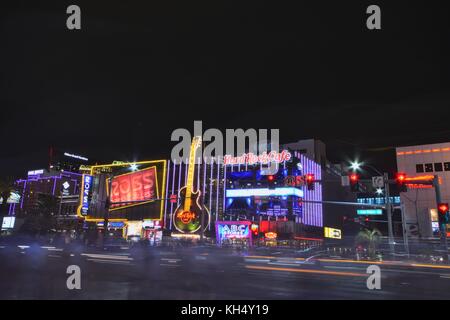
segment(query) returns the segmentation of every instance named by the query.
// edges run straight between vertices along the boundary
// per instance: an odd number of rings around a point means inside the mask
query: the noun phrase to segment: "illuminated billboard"
[[[248,239],[250,246],[252,242],[251,224],[253,223],[248,221],[216,221],[216,239],[219,246],[224,240],[235,239]]]
[[[167,160],[153,160],[151,161],[129,162],[115,162],[111,164],[97,165],[93,165],[88,168],[89,174],[83,175],[83,184],[80,196],[80,204],[77,213],[87,221],[98,222],[104,219],[106,208],[109,208],[109,221],[152,220],[162,220],[164,209],[164,201],[166,190],[165,184],[166,180]]]
[[[94,178],[90,175],[83,175],[82,184],[82,193],[81,200],[82,202],[81,207],[81,211],[82,215],[86,215],[88,211],[91,193],[92,185],[92,178]]]
[[[159,198],[159,192],[157,184],[157,177],[156,166],[137,171],[116,176],[112,178],[111,185],[110,200],[111,204],[110,209],[111,211],[120,209],[126,207],[140,205],[153,201]]]
[[[340,229],[337,229],[326,227],[324,229],[324,234],[325,238],[338,239],[342,239],[342,233]]]

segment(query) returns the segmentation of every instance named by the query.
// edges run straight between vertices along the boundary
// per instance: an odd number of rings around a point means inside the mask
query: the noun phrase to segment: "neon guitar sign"
[[[173,222],[176,229],[183,233],[196,233],[201,227],[201,218],[203,213],[205,216],[204,224],[205,229],[207,228],[210,222],[210,215],[208,209],[202,204],[200,204],[200,200],[201,192],[198,190],[194,193],[193,188],[195,168],[195,158],[197,149],[200,147],[201,141],[201,137],[198,136],[194,137],[191,145],[188,169],[188,173],[187,184],[179,192],[179,197],[181,200],[180,204],[175,211],[173,215]]]

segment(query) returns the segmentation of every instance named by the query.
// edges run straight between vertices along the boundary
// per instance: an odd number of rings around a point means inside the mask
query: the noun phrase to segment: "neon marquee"
[[[279,163],[290,160],[292,156],[290,152],[284,149],[281,153],[274,151],[268,152],[270,153],[265,152],[260,155],[256,155],[252,153],[243,154],[242,156],[234,157],[230,155],[224,155],[224,164],[226,165],[247,164],[251,165],[258,164],[267,164],[272,162]]]
[[[82,201],[81,212],[83,215],[87,215],[89,209],[89,205],[90,199],[89,199],[92,187],[92,183],[93,177],[90,175],[83,175],[83,179],[82,196]]]
[[[252,240],[251,225],[252,223],[248,221],[216,221],[216,238],[219,245],[224,241],[222,240],[231,239],[249,239],[250,245]]]

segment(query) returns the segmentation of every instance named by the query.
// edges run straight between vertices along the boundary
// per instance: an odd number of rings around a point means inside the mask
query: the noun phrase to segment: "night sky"
[[[450,22],[444,1],[299,1],[291,2],[269,1],[59,1],[18,1],[0,9],[0,106],[0,175],[24,175],[28,170],[45,167],[49,146],[102,161],[143,159],[169,157],[171,148],[170,135],[174,129],[182,127],[192,130],[193,120],[204,120],[204,128],[280,128],[281,143],[316,137],[327,143],[330,159],[338,161],[357,155],[381,167],[393,167],[393,146],[449,141],[450,95]],[[82,13],[82,30],[72,32],[66,28],[66,7],[71,4],[80,5]],[[382,9],[382,30],[371,31],[366,28],[366,7],[377,3]]]

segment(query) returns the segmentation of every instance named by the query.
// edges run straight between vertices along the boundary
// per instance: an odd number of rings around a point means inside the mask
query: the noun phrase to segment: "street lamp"
[[[361,163],[356,160],[356,161],[350,163],[350,167],[353,171],[357,171],[361,169]]]
[[[374,167],[370,165],[365,163],[361,163],[356,160],[356,161],[351,162],[350,167],[355,171],[361,169],[362,166],[369,168],[375,172],[379,175],[384,177],[384,185],[386,204],[387,215],[388,223],[388,236],[390,248],[393,254],[395,251],[394,243],[395,245],[394,238],[392,220],[392,208],[390,200],[390,195],[389,178],[388,173],[382,173]],[[381,189],[377,190],[377,194],[381,195],[383,191]]]
[[[382,173],[376,168],[371,165],[368,164],[363,162],[358,162],[360,161],[356,160],[352,162],[350,162],[350,168],[355,172],[362,169],[362,167],[366,167],[372,170],[378,174],[378,175],[383,176],[383,173]]]
[[[376,192],[378,196],[379,194],[381,196],[383,193],[383,189],[381,188],[377,188]]]
[[[132,171],[136,171],[138,168],[136,164],[134,163],[133,162],[130,166],[130,168]]]

